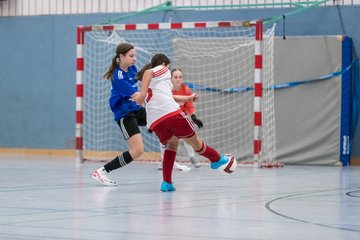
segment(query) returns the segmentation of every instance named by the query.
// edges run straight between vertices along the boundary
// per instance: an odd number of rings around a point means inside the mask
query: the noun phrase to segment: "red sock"
[[[210,147],[203,142],[202,141],[202,146],[200,150],[196,151],[198,154],[207,158],[212,162],[216,162],[220,159],[220,155],[214,148]]]
[[[172,183],[172,172],[176,156],[176,151],[167,149],[165,149],[163,159],[163,180],[168,183]]]

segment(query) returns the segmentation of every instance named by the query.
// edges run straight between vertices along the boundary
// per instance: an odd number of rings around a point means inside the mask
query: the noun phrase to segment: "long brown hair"
[[[157,54],[156,54],[152,57],[151,62],[147,64],[137,73],[136,78],[141,81],[142,81],[143,76],[145,71],[147,70],[163,64],[167,65],[170,64],[170,61],[168,57],[164,54],[159,53]]]
[[[124,55],[129,51],[132,49],[134,49],[134,46],[128,43],[121,43],[117,46],[116,51],[116,55],[112,58],[112,62],[111,65],[107,71],[103,76],[104,79],[108,80],[113,78],[113,73],[117,66],[119,65],[120,61],[120,54]]]

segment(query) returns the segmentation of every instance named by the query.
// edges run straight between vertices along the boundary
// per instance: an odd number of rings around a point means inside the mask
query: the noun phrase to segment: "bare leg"
[[[140,133],[139,133],[130,137],[127,141],[129,145],[129,152],[132,158],[135,159],[139,157],[143,154],[144,150],[144,146],[142,138]]]

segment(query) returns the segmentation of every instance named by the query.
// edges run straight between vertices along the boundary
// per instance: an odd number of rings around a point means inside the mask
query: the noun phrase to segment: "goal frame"
[[[84,80],[85,62],[84,55],[85,33],[91,31],[108,31],[123,30],[127,31],[146,30],[177,29],[206,28],[215,27],[223,28],[232,27],[251,27],[255,28],[255,48],[254,57],[255,61],[254,66],[254,81],[253,85],[254,107],[253,115],[254,131],[253,148],[254,160],[260,167],[260,160],[262,144],[261,134],[262,122],[263,122],[262,117],[261,105],[263,93],[263,88],[262,84],[263,76],[263,57],[262,52],[263,30],[263,20],[256,20],[254,21],[215,21],[193,22],[181,22],[159,23],[120,24],[104,25],[79,25],[77,28],[76,64],[76,110],[75,108],[76,120],[75,147],[76,153],[76,164],[79,165],[85,161],[83,151],[83,131],[84,111],[83,107],[84,89]]]

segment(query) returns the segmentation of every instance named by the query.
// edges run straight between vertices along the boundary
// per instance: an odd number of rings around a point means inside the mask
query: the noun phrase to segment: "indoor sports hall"
[[[272,0],[266,1],[154,0],[150,1],[80,0],[0,0],[0,162],[2,171],[0,189],[0,239],[232,239],[358,239],[360,231],[360,139],[358,123],[359,111],[359,59],[360,33],[358,29],[360,4],[359,0],[285,1]],[[180,140],[173,170],[169,169],[169,151],[175,151],[169,144],[163,148],[158,139],[158,130],[143,126],[137,111],[128,113],[139,127],[141,139],[135,141],[125,116],[118,121],[111,101],[118,81],[123,81],[137,91],[147,87],[136,74],[158,53],[167,55],[172,63],[163,68],[174,94],[176,84],[172,78],[172,70],[180,69],[185,87],[198,95],[189,114],[184,110],[187,103],[180,103],[181,109],[203,142],[203,148],[196,150],[200,155],[189,150],[190,145]],[[219,162],[211,163],[208,159],[210,147],[221,154]],[[143,107],[147,106],[158,90],[148,89]],[[144,150],[140,157],[132,158],[135,149],[140,149],[143,142]],[[119,55],[118,46],[132,46]],[[107,70],[113,78],[104,81]],[[163,186],[172,172],[172,181]],[[125,94],[125,102],[133,97]]]

